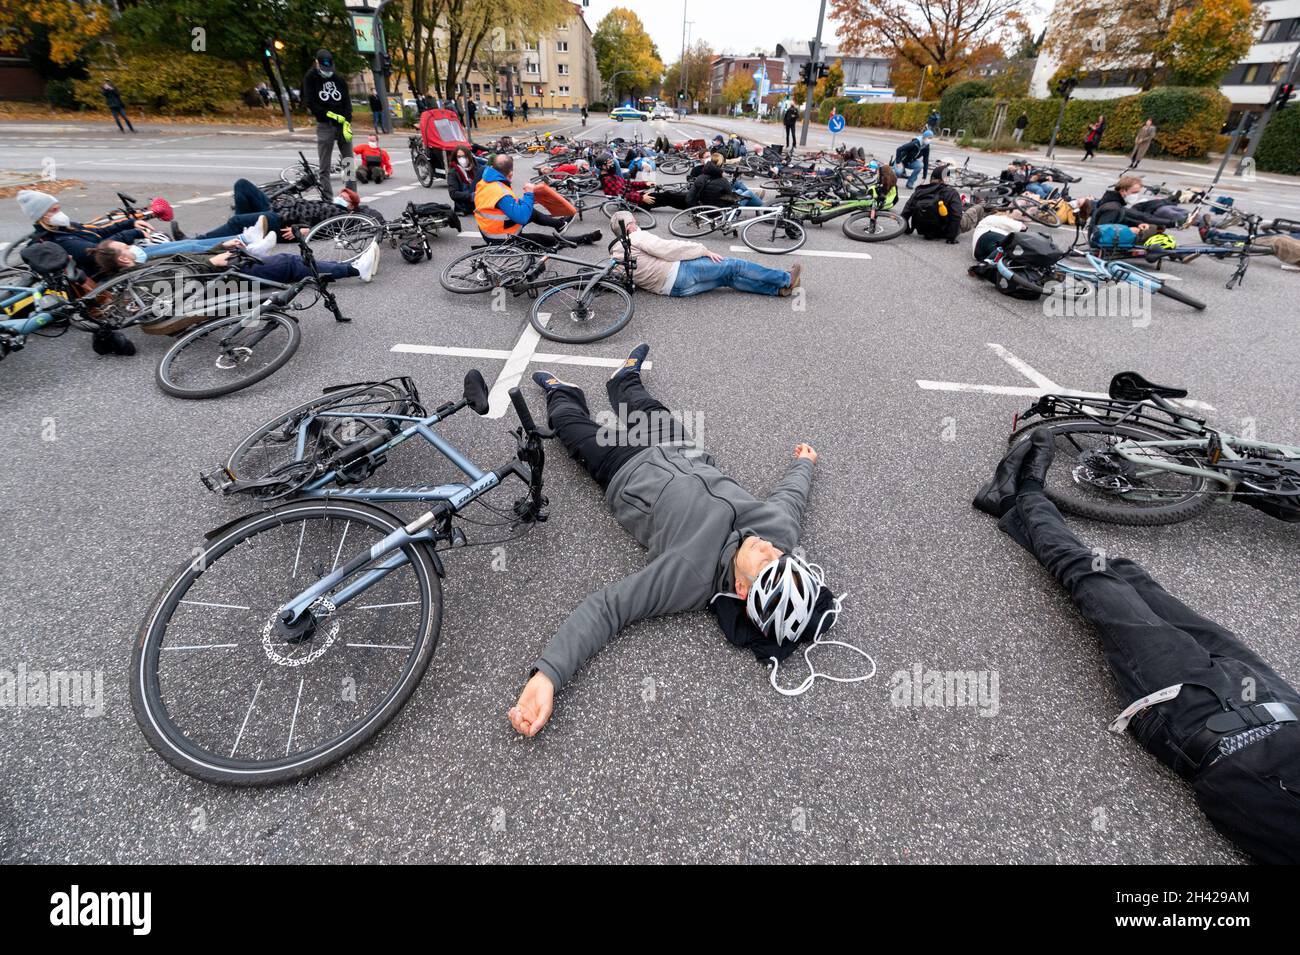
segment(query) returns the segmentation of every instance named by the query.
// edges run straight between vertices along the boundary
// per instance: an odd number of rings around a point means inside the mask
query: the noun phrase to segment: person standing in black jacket
[[[325,48],[317,51],[314,65],[304,77],[302,95],[307,107],[316,119],[316,136],[320,174],[320,189],[323,200],[332,200],[331,170],[333,147],[338,145],[345,188],[356,191],[356,184],[353,163],[351,120],[352,106],[346,83],[335,71],[333,54]]]
[[[115,121],[120,132],[125,133],[128,128],[131,133],[137,132],[134,128],[126,114],[124,104],[119,92],[109,80],[105,78],[101,90],[111,114]],[[122,128],[125,121],[126,129]]]
[[[478,106],[476,100],[472,99],[467,100],[466,109],[469,129],[478,129]]]
[[[369,103],[369,107],[372,113],[372,122],[376,133],[382,132],[383,124],[383,105],[379,97],[376,92],[371,92],[368,97]]]
[[[785,131],[785,147],[792,149],[796,146],[795,128],[800,113],[791,101],[783,115],[783,123]]]

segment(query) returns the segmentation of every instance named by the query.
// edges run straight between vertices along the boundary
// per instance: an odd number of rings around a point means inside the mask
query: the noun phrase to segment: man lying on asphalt
[[[1067,528],[1057,508],[1044,494],[1044,484],[1055,450],[1054,437],[1041,428],[1011,449],[973,502],[976,507],[999,519],[999,528],[1028,551],[1066,588],[1079,611],[1097,630],[1123,701],[1132,701],[1109,727],[1117,734],[1127,729],[1145,748],[1191,784],[1199,807],[1222,834],[1261,863],[1300,864],[1300,696],[1264,661],[1227,630],[1201,616],[1169,594],[1138,565],[1124,558],[1099,557]]]
[[[624,628],[643,618],[711,607],[727,640],[774,664],[770,680],[776,686],[777,663],[801,646],[809,650],[835,622],[840,602],[825,584],[821,570],[790,552],[797,546],[817,455],[811,445],[800,443],[782,480],[765,500],[754,496],[715,467],[713,457],[690,442],[680,421],[643,386],[640,368],[650,348],[641,344],[607,383],[608,397],[620,420],[619,428],[604,428],[591,418],[583,390],[542,371],[532,377],[545,392],[550,425],[561,442],[603,489],[615,519],[649,551],[650,563],[643,569],[587,597],[560,627],[538,660],[509,718],[517,732],[532,737],[545,726],[552,712],[554,696],[590,658]],[[811,676],[794,693],[812,684]]]
[[[789,271],[773,269],[744,259],[720,256],[699,242],[660,237],[639,228],[632,213],[620,210],[612,215],[610,221],[615,236],[626,236],[631,244],[636,264],[634,279],[636,286],[655,293],[677,297],[692,296],[720,288],[773,296],[789,296],[801,282],[801,264],[794,264]]]

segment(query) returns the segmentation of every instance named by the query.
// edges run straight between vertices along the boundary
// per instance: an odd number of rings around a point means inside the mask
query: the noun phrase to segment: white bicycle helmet
[[[824,576],[820,568],[792,555],[784,555],[776,560],[770,562],[760,570],[746,598],[746,612],[750,619],[762,632],[775,639],[779,645],[787,641],[796,642],[809,626],[818,597],[823,585]]]

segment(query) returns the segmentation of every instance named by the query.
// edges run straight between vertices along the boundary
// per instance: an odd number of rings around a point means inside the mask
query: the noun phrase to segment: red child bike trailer
[[[471,147],[469,138],[455,111],[445,109],[429,109],[421,113],[419,123],[420,136],[410,136],[408,141],[414,167],[419,182],[426,187],[432,187],[435,179],[445,179],[451,153],[459,146]]]

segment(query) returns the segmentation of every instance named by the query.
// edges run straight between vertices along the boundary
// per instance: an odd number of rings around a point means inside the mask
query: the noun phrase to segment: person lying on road
[[[156,231],[147,221],[125,220],[98,227],[94,227],[71,221],[55,197],[47,193],[34,190],[20,190],[15,198],[23,214],[34,225],[34,241],[51,241],[63,248],[86,274],[94,274],[93,249],[103,239],[113,238],[125,243],[135,242]]]
[[[268,234],[261,242],[245,247],[242,241],[222,244],[230,249],[208,257],[208,264],[223,268],[231,264],[237,251],[241,249],[256,258],[254,262],[242,264],[239,269],[241,274],[282,284],[291,284],[312,274],[300,256],[292,254],[268,254],[273,243],[265,242],[273,237]],[[378,269],[380,250],[379,243],[373,243],[351,264],[328,260],[317,260],[316,265],[320,274],[336,280],[357,277],[367,283],[371,282]],[[136,248],[113,240],[105,240],[94,249],[94,260],[102,276],[108,277],[142,264]]]
[[[611,154],[602,157],[598,164],[602,191],[609,196],[623,199],[629,203],[650,209],[661,207],[683,209],[688,207],[688,201],[685,193],[654,188],[642,191],[623,175],[615,158]]]
[[[797,444],[785,475],[766,499],[752,495],[716,467],[713,457],[690,441],[679,419],[647,391],[640,372],[650,346],[639,345],[605,385],[621,424],[603,428],[591,418],[583,390],[541,370],[532,376],[546,395],[549,424],[563,445],[601,487],[616,520],[648,550],[650,563],[643,569],[588,596],[561,625],[541,655],[508,718],[517,732],[533,737],[545,726],[553,711],[555,693],[573,678],[580,667],[624,628],[641,619],[710,607],[728,641],[773,664],[770,678],[775,688],[779,662],[801,647],[808,653],[837,619],[840,604],[817,566],[795,555],[818,454],[809,443]],[[804,692],[818,675],[815,670],[802,684],[791,692]]]
[[[1026,550],[1065,588],[1078,611],[1094,626],[1126,709],[1109,725],[1114,733],[1128,732],[1153,755],[1191,784],[1198,806],[1223,835],[1263,864],[1298,864],[1300,858],[1300,695],[1268,664],[1226,629],[1203,617],[1169,594],[1140,565],[1121,557],[1098,558],[1098,550],[1083,543],[1069,530],[1056,506],[1045,494],[1045,484],[1056,448],[1054,435],[1040,428],[1012,448],[977,495],[973,506],[999,520],[999,528]]]
[[[615,236],[626,236],[632,247],[636,264],[634,279],[636,286],[658,294],[682,297],[695,295],[721,288],[774,296],[789,296],[801,282],[801,264],[796,264],[788,271],[773,269],[743,259],[719,256],[699,242],[660,237],[641,229],[630,212],[620,210],[610,218]]]

